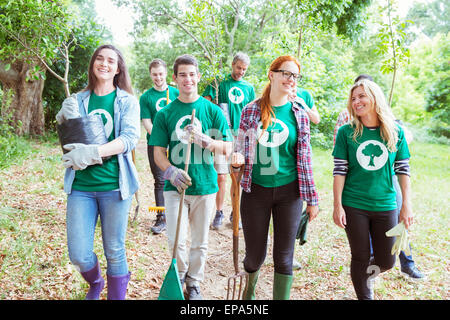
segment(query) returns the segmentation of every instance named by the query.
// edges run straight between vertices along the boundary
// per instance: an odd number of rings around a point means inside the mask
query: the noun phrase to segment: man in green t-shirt
[[[175,60],[173,79],[179,89],[179,97],[173,101],[165,108],[158,112],[155,119],[150,144],[155,146],[154,152],[155,162],[163,172],[163,176],[166,181],[164,189],[164,196],[166,204],[167,234],[170,250],[174,249],[178,215],[178,211],[181,199],[180,193],[184,190],[186,195],[184,199],[182,213],[180,217],[180,228],[177,246],[177,265],[180,278],[185,283],[189,300],[195,300],[202,299],[199,286],[204,277],[204,269],[207,253],[210,217],[213,210],[216,193],[218,191],[217,174],[214,168],[212,153],[230,156],[232,145],[226,119],[218,106],[198,95],[198,83],[201,76],[199,72],[197,60],[189,55],[182,55]],[[189,142],[194,141],[189,163],[188,172],[184,172],[185,164],[185,155]],[[191,241],[190,252],[186,249],[187,245],[188,225],[190,229]],[[194,125],[190,125],[192,109],[195,109]],[[209,135],[214,135],[217,139],[212,139]]]
[[[232,129],[232,133],[235,137],[239,129],[240,119],[243,107],[255,99],[255,91],[253,86],[243,79],[250,63],[250,59],[246,53],[238,52],[233,59],[231,67],[231,74],[219,83],[218,94],[212,83],[206,88],[202,95],[207,99],[218,104],[224,108],[224,113],[228,116],[230,128]],[[226,189],[226,176],[229,170],[226,160],[223,156],[215,155],[215,167],[218,174],[218,180],[219,190],[216,197],[216,214],[212,224],[213,229],[218,229],[222,225],[223,217],[223,208]],[[231,186],[230,194],[233,194],[233,186]],[[232,215],[229,216],[231,220]]]
[[[163,194],[164,188],[164,180],[162,174],[162,172],[154,162],[154,147],[149,143],[155,117],[158,111],[163,108],[178,97],[179,92],[178,89],[168,85],[166,80],[167,76],[167,70],[166,63],[160,59],[154,59],[149,66],[150,77],[151,77],[153,83],[153,87],[143,93],[140,99],[140,115],[143,125],[147,132],[147,150],[150,167],[154,180],[154,191],[156,206],[160,207],[164,207],[165,205]],[[165,230],[166,226],[165,211],[158,211],[155,223],[151,230],[154,234],[158,234]]]

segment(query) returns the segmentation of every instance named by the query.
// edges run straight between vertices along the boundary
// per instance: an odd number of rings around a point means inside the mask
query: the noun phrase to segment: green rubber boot
[[[246,289],[243,295],[243,300],[255,300],[255,291],[256,285],[258,278],[259,274],[259,270],[256,271],[252,273],[248,273],[249,277]]]
[[[290,292],[293,281],[293,276],[291,275],[287,275],[275,273],[274,274],[273,298],[273,300],[289,300],[290,296]]]

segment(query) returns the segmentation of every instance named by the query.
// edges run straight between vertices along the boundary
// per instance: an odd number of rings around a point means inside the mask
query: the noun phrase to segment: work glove
[[[78,102],[76,96],[76,94],[72,94],[72,95],[64,100],[62,104],[62,107],[57,114],[56,117],[58,124],[62,124],[65,121],[69,119],[77,118],[81,117],[80,112],[79,114]]]
[[[388,231],[386,232],[386,236],[389,237],[396,237],[396,239],[392,248],[391,253],[393,255],[399,255],[401,251],[404,251],[407,256],[411,255],[408,239],[408,236],[407,231],[403,222],[403,221]]]
[[[103,164],[102,158],[100,157],[98,149],[99,145],[93,144],[88,145],[80,143],[64,144],[63,148],[70,151],[62,156],[63,164],[66,168],[72,167],[75,170],[82,170],[91,165],[99,164]]]
[[[306,111],[310,111],[310,109],[308,105],[306,103],[303,98],[296,96],[297,97],[293,100],[296,102],[301,105],[304,109]]]
[[[172,165],[166,169],[163,174],[164,181],[165,180],[169,180],[174,187],[176,187],[179,193],[186,189],[191,185],[192,185],[191,180],[191,179],[187,173],[183,170]]]
[[[190,125],[186,125],[184,129],[186,133],[185,136],[186,139],[202,147],[203,148],[208,148],[211,144],[213,140],[212,138],[205,134],[201,132],[201,128],[197,127],[193,125],[189,124]]]
[[[306,213],[306,209],[304,209],[301,215],[299,226],[297,232],[296,239],[299,239],[299,243],[300,245],[304,245],[307,241],[307,230],[309,219],[309,214]]]

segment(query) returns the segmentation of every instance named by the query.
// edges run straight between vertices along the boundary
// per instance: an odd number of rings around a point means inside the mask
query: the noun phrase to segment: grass
[[[0,299],[83,299],[87,285],[69,261],[66,242],[65,225],[65,204],[66,196],[63,191],[64,170],[60,160],[61,152],[57,139],[46,141],[39,139],[31,139],[26,142],[29,146],[27,156],[14,161],[6,168],[0,169]],[[421,282],[412,282],[400,276],[398,265],[392,270],[380,276],[375,285],[376,299],[428,299],[449,300],[448,275],[450,270],[448,249],[449,243],[449,159],[450,146],[415,142],[411,145],[412,189],[412,199],[416,222],[409,231],[414,259],[420,270],[427,274],[428,280]],[[296,245],[296,257],[303,267],[300,271],[296,270],[291,299],[355,299],[349,273],[349,249],[345,232],[332,222],[332,158],[330,150],[313,149],[314,175],[320,198],[320,214],[308,227],[308,242],[302,246]],[[130,284],[128,297],[132,299],[154,299],[170,262],[166,237],[149,235],[150,219],[148,213],[141,211],[138,225],[130,226],[126,244],[130,267],[133,271],[133,280]],[[145,183],[140,191],[141,205],[152,191],[146,154],[142,151],[137,153],[141,178]],[[101,231],[97,228],[95,250],[102,266],[106,266],[101,243]],[[271,298],[271,285],[261,285],[271,277],[262,277],[259,292],[262,298]],[[211,237],[220,237],[214,243],[220,244],[226,234],[210,232]],[[273,262],[267,258],[264,268],[273,269]],[[216,285],[223,279],[214,276],[209,283]],[[211,259],[218,259],[223,253],[214,255],[211,247]],[[231,270],[224,269],[221,273],[225,275],[231,274]],[[227,247],[221,251],[232,250]],[[216,299],[216,294],[209,297]]]

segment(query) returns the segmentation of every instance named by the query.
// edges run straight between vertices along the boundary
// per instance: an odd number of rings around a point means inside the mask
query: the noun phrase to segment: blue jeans
[[[132,197],[122,201],[119,191],[95,192],[88,192],[74,190],[68,195],[66,219],[68,249],[71,262],[82,272],[92,269],[97,264],[97,257],[93,251],[95,230],[98,218],[100,216],[101,223],[103,246],[107,262],[107,274],[113,276],[124,275],[128,273],[128,267],[126,257],[125,240],[128,221],[128,215],[131,204]]]
[[[405,251],[401,251],[399,255],[400,264],[401,266],[401,270],[408,269],[414,267],[415,263],[412,257],[412,255],[408,256],[403,252]],[[396,191],[397,215],[397,220],[398,220],[401,208],[402,208],[402,195],[397,176],[393,176],[393,184]],[[373,256],[372,242],[370,237],[370,248],[371,256]]]

